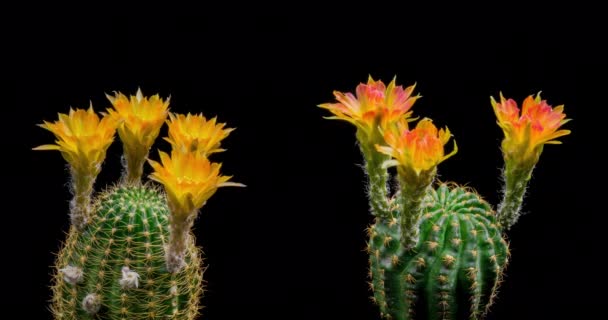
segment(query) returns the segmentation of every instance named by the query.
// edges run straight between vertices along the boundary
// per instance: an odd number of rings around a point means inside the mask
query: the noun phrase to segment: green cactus
[[[57,258],[53,283],[53,295],[51,309],[56,319],[96,319],[111,320],[164,319],[191,320],[197,317],[201,308],[199,303],[203,290],[202,252],[195,244],[191,228],[199,210],[220,186],[243,186],[229,181],[230,177],[219,175],[220,164],[209,162],[207,155],[221,151],[220,142],[234,129],[225,129],[223,123],[216,123],[216,118],[209,120],[201,115],[170,115],[167,141],[173,145],[171,155],[160,152],[161,163],[148,160],[154,170],[150,178],[164,185],[164,192],[150,182],[142,184],[141,177],[148,153],[168,114],[168,101],[164,101],[157,95],[147,98],[139,91],[129,98],[119,93],[115,97],[107,96],[114,106],[101,120],[92,108],[71,110],[69,114],[60,114],[58,121],[40,125],[57,136],[57,145],[42,145],[34,150],[59,150],[69,165],[71,176],[71,190],[74,196],[70,204],[71,225],[67,238]],[[123,143],[123,177],[117,185],[95,196],[93,190],[94,182],[117,130]]]
[[[452,136],[448,129],[438,130],[429,119],[421,119],[414,129],[410,128],[410,109],[419,96],[412,96],[414,85],[404,89],[393,81],[387,86],[370,78],[367,83],[357,86],[356,95],[333,92],[338,102],[319,105],[335,114],[330,119],[346,120],[357,127],[357,137],[365,162],[365,170],[369,177],[368,195],[374,222],[368,229],[369,239],[367,249],[369,256],[372,297],[384,318],[397,320],[426,319],[481,319],[488,311],[495,297],[509,258],[509,249],[504,234],[518,219],[526,187],[545,143],[559,143],[553,139],[571,133],[567,130],[558,130],[566,121],[562,105],[553,109],[539,96],[526,98],[521,117],[515,101],[502,98],[500,103],[492,102],[499,124],[505,134],[502,147],[506,168],[503,172],[504,196],[497,213],[473,191],[455,184],[442,183],[432,188],[438,164],[457,152],[457,147],[448,155],[444,155],[444,146]],[[390,195],[388,167],[397,167],[397,191]]]
[[[83,231],[79,232],[72,227],[65,244],[58,257],[53,288],[54,295],[52,306],[56,319],[152,319],[157,318],[194,319],[199,311],[199,302],[202,292],[202,277],[201,252],[195,245],[192,235],[188,238],[186,264],[182,272],[172,273],[167,270],[165,260],[165,245],[169,238],[169,212],[165,198],[159,189],[148,186],[125,187],[121,185],[101,194],[93,206],[94,210],[93,217]]]
[[[421,319],[459,319],[458,315],[470,314],[472,319],[484,313],[494,297],[496,289],[508,260],[508,247],[495,220],[495,215],[489,205],[474,193],[456,185],[450,188],[447,184],[442,184],[435,190],[429,188],[422,202],[423,214],[419,225],[420,234],[416,247],[412,250],[405,250],[401,244],[401,236],[399,220],[399,207],[395,208],[388,219],[377,217],[375,223],[369,228],[370,238],[369,245],[372,286],[375,300],[384,315],[407,314],[413,319],[416,314]]]

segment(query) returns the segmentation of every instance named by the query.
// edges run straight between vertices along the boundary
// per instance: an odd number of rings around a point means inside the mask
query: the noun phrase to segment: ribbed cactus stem
[[[71,224],[79,231],[83,230],[89,221],[92,212],[91,203],[91,197],[96,176],[89,173],[80,172],[71,168],[72,182],[71,189],[72,187],[73,198],[70,203],[70,216]]]
[[[193,225],[194,219],[196,216],[196,212],[189,215],[184,219],[177,218],[172,215],[169,216],[170,226],[170,231],[169,242],[166,249],[166,260],[167,270],[172,273],[178,273],[185,265],[185,257],[188,247],[190,230]]]
[[[431,187],[424,188],[424,197],[417,203],[423,213],[416,223],[419,232],[417,245],[409,250],[405,249],[401,227],[397,218],[387,220],[376,217],[375,222],[369,229],[369,241],[371,288],[374,292],[373,300],[377,303],[383,318],[394,320],[413,320],[418,319],[441,320],[454,320],[459,319],[480,320],[491,305],[508,259],[508,246],[496,221],[494,213],[489,205],[473,192],[461,187],[442,184],[435,190]],[[403,212],[400,201],[394,209],[393,215],[397,217]]]
[[[409,250],[413,248],[417,245],[419,237],[419,225],[423,211],[421,205],[423,199],[436,174],[436,169],[417,173],[410,169],[398,165],[398,177],[400,184],[400,188],[399,199],[401,207],[401,231],[402,235],[401,239],[404,250]]]
[[[388,174],[387,169],[383,167],[384,162],[391,158],[375,151],[375,147],[370,143],[360,143],[361,150],[365,161],[365,170],[368,175],[368,187],[369,185],[368,195],[371,209],[373,216],[390,217],[390,207],[388,201],[388,187],[387,189]]]
[[[201,252],[195,245],[193,236],[185,236],[183,260],[184,265],[178,273],[167,272],[165,247],[170,236],[169,210],[164,196],[158,189],[147,186],[119,186],[102,193],[95,199],[89,222],[81,232],[72,227],[63,248],[58,255],[53,290],[52,309],[56,320],[130,320],[161,319],[194,320],[199,312],[200,297],[203,289],[202,281]]]
[[[516,223],[521,213],[521,209],[527,185],[535,165],[519,164],[513,162],[507,161],[505,170],[503,172],[503,177],[505,184],[503,192],[503,199],[498,208],[498,220],[503,228],[508,229]]]

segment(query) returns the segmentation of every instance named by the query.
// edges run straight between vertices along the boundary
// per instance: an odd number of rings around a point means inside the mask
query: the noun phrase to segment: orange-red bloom
[[[528,96],[523,103],[521,114],[516,102],[512,99],[506,99],[500,94],[501,101],[498,104],[492,96],[491,101],[493,108],[498,120],[498,124],[504,131],[505,137],[502,143],[502,149],[506,159],[521,162],[535,164],[538,160],[544,144],[561,144],[556,139],[562,136],[570,134],[570,130],[558,130],[562,125],[569,121],[563,111],[564,107],[561,105],[554,108],[547,104],[546,100],[542,100],[539,92],[536,97]]]
[[[404,89],[400,86],[396,86],[396,81],[394,78],[387,87],[381,80],[375,81],[370,75],[367,84],[360,83],[356,89],[356,95],[334,91],[334,96],[338,102],[321,104],[319,107],[327,109],[332,112],[335,116],[327,118],[344,120],[353,124],[368,135],[380,125],[382,128],[386,128],[400,119],[409,117],[411,114],[410,110],[414,103],[420,96],[412,96],[415,85],[410,86]]]
[[[405,119],[401,120],[393,129],[385,132],[384,137],[388,146],[383,146],[377,145],[376,147],[379,152],[389,155],[394,159],[390,164],[399,166],[412,170],[418,174],[422,171],[429,171],[433,169],[440,163],[453,155],[457,152],[457,146],[455,142],[453,151],[445,156],[444,150],[444,146],[449,140],[451,136],[449,129],[437,129],[429,118],[425,118],[418,122],[417,126],[413,130],[409,130]]]

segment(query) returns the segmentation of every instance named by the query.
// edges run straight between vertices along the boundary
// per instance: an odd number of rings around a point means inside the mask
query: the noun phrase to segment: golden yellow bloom
[[[528,96],[523,103],[521,114],[516,102],[512,99],[506,99],[500,94],[501,101],[498,104],[491,96],[491,103],[498,120],[498,124],[504,131],[505,137],[502,143],[502,149],[506,159],[533,165],[537,162],[544,144],[561,144],[556,139],[562,136],[570,134],[570,130],[557,130],[564,124],[569,121],[563,111],[564,106],[562,105],[552,108],[545,100],[541,100],[540,93],[535,96]]]
[[[81,109],[70,109],[69,114],[58,113],[59,119],[53,123],[45,121],[39,126],[52,132],[57,137],[56,144],[42,145],[33,149],[35,150],[56,150],[60,151],[63,157],[70,165],[75,172],[89,176],[97,176],[100,170],[101,165],[105,158],[107,150],[113,140],[116,129],[116,123],[112,117],[105,116],[100,120],[99,116],[94,112],[92,106],[87,110]]]
[[[147,155],[159,132],[168,114],[169,99],[163,101],[158,94],[148,98],[143,96],[139,88],[136,95],[128,98],[120,92],[113,96],[107,95],[107,97],[113,105],[114,109],[107,109],[110,115],[119,122],[118,132],[123,144],[127,167],[127,180],[130,182],[139,182],[143,169],[143,164]]]
[[[387,87],[381,80],[375,81],[370,75],[367,84],[360,83],[356,89],[356,96],[349,92],[345,94],[334,90],[334,95],[338,103],[326,103],[318,106],[327,109],[332,112],[335,116],[327,118],[344,120],[353,124],[368,135],[380,126],[383,128],[390,126],[402,118],[408,118],[411,114],[410,109],[420,96],[412,96],[415,85],[410,86],[404,89],[402,86],[396,86],[396,79],[393,79]]]
[[[127,145],[141,145],[150,147],[156,138],[168,114],[169,98],[165,102],[157,94],[149,98],[143,96],[139,88],[136,95],[128,98],[123,94],[119,92],[114,96],[107,95],[107,97],[113,105],[114,109],[107,109],[110,115],[120,121],[118,130],[122,141]]]
[[[220,141],[227,137],[230,132],[234,130],[233,128],[224,128],[225,123],[217,123],[216,117],[208,120],[201,114],[195,115],[189,113],[186,115],[169,113],[170,120],[167,121],[168,127],[168,138],[164,138],[172,145],[173,149],[182,152],[198,152],[207,155],[225,150],[220,148]]]
[[[170,156],[164,152],[160,152],[161,163],[152,160],[148,160],[154,171],[150,176],[150,178],[164,185],[166,191],[171,212],[177,218],[184,218],[194,213],[197,209],[201,208],[204,204],[216,191],[218,187],[229,186],[242,186],[241,184],[229,182],[230,176],[221,176],[219,171],[222,164],[212,163],[203,155],[198,153],[184,153],[174,150]]]
[[[411,169],[418,174],[422,171],[429,171],[433,169],[440,163],[453,155],[457,152],[457,146],[455,142],[453,151],[447,155],[444,154],[444,146],[449,140],[451,136],[449,129],[445,129],[438,130],[434,125],[430,119],[426,118],[418,122],[415,129],[409,130],[407,126],[407,121],[403,119],[391,130],[386,131],[384,135],[385,141],[389,146],[376,146],[377,150],[394,158],[394,161],[389,164]]]

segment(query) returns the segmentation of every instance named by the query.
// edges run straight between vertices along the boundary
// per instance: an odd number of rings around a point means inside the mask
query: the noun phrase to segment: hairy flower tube
[[[225,150],[220,148],[220,142],[230,134],[234,129],[232,128],[224,128],[226,123],[218,123],[215,117],[208,121],[202,114],[194,115],[189,113],[186,115],[169,113],[170,118],[167,122],[168,126],[168,137],[164,139],[171,144],[173,149],[182,152],[197,152],[205,155],[209,155],[216,152],[221,152]]]
[[[108,109],[109,114],[119,123],[118,130],[119,135],[123,143],[125,162],[126,160],[126,176],[127,182],[139,184],[143,171],[143,165],[150,149],[156,138],[168,114],[169,99],[164,100],[160,98],[158,94],[145,98],[139,88],[136,95],[128,97],[118,91],[115,96],[107,95],[107,97],[113,105],[113,109]]]
[[[541,99],[540,93],[535,96],[529,96],[524,100],[521,111],[513,99],[505,99],[501,93],[500,102],[496,102],[494,98],[491,98],[491,103],[497,118],[498,125],[502,128],[505,136],[502,142],[502,150],[505,163],[505,168],[503,174],[505,183],[503,199],[498,208],[499,221],[504,227],[509,228],[516,223],[520,215],[526,187],[531,177],[532,172],[539,159],[545,144],[557,144],[562,143],[554,139],[570,134],[570,130],[559,129],[562,125],[569,121],[563,111],[563,105],[552,108],[546,101]]]
[[[184,258],[189,231],[192,225],[197,212],[216,191],[219,187],[228,186],[244,186],[237,183],[229,182],[230,176],[223,176],[219,174],[221,164],[210,162],[204,155],[194,152],[181,152],[173,150],[170,157],[167,153],[160,152],[161,163],[149,160],[150,165],[155,169],[150,178],[162,184],[166,192],[170,215],[170,238],[166,253],[167,269],[171,272],[178,272],[185,266]]]
[[[80,109],[70,109],[69,114],[58,113],[59,120],[52,123],[45,121],[39,126],[53,133],[57,139],[55,144],[41,145],[33,150],[58,150],[69,165],[72,178],[72,189],[74,197],[71,203],[71,218],[73,225],[80,229],[86,224],[90,214],[90,199],[94,182],[101,169],[101,165],[106,157],[106,151],[113,141],[116,129],[116,123],[113,118],[106,116],[100,119],[91,106],[88,110]]]

